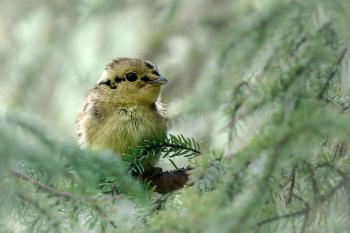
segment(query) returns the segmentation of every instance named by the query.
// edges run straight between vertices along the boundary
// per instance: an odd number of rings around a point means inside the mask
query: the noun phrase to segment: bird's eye
[[[140,79],[145,82],[146,82],[150,81],[149,77],[145,76],[144,76]]]
[[[137,80],[137,75],[133,72],[129,72],[131,73],[127,73],[126,76],[126,80],[130,82],[133,82]]]

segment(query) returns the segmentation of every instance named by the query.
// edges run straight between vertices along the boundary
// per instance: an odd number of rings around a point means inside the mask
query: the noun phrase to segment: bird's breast
[[[147,108],[136,106],[130,107],[121,107],[116,109],[109,115],[100,120],[99,126],[96,130],[92,140],[96,147],[104,149],[110,149],[117,153],[125,153],[132,147],[139,145],[142,141],[166,132],[166,122],[158,112]]]

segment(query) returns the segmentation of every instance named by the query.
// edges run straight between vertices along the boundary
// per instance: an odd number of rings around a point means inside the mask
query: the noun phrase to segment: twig
[[[310,206],[308,202],[307,202],[302,198],[295,194],[292,194],[293,197],[300,201],[304,203],[305,207],[302,209],[298,211],[283,215],[279,215],[259,222],[256,224],[259,226],[275,221],[287,218],[293,217],[304,214],[304,215],[308,213],[310,208]]]
[[[45,191],[57,197],[73,199],[77,199],[73,194],[66,192],[62,192],[55,190],[55,189],[36,180],[31,177],[20,172],[19,171],[11,170],[11,174],[16,177],[29,182],[40,189]]]
[[[304,214],[305,214],[306,208],[304,208],[298,211],[283,215],[278,215],[274,217],[260,221],[256,224],[259,226],[269,223],[279,220],[288,218],[298,216]]]
[[[342,157],[343,157],[346,152],[346,150],[345,146],[343,142],[342,142],[338,144],[337,145],[333,156],[333,160],[335,160],[338,155]]]
[[[341,64],[347,52],[347,48],[344,48],[340,56],[337,60],[333,68],[329,74],[326,80],[326,82],[325,84],[321,90],[318,97],[319,99],[323,99],[325,93],[329,86],[331,81],[336,74],[337,74],[339,67]]]
[[[155,191],[163,194],[171,192],[184,187],[188,180],[188,172],[193,168],[187,167],[189,168],[182,168],[177,170],[171,171],[165,171],[163,172],[161,171],[155,174],[154,172],[148,172],[142,175],[142,179],[149,181],[151,185],[155,187]],[[160,169],[158,168],[153,168],[156,169]]]
[[[298,38],[292,51],[290,54],[292,57],[297,53],[299,49],[307,40],[308,38],[304,35],[306,34],[301,34],[300,38]]]
[[[296,170],[296,164],[293,168],[291,176],[291,183],[290,188],[287,199],[287,205],[291,203],[293,195],[294,186],[295,186]]]
[[[176,149],[184,149],[192,152],[198,155],[202,154],[201,153],[199,150],[193,148],[180,145],[171,143],[164,142],[166,143],[163,143],[159,144],[159,147],[166,146],[166,147],[170,147]]]
[[[144,148],[140,147],[135,149],[140,149],[140,151],[135,151],[137,152],[135,161],[138,160],[142,160],[142,159],[147,157],[148,155],[148,153],[147,152],[160,148],[160,152],[165,152],[165,155],[163,155],[163,158],[167,157],[167,156],[169,152],[166,148],[179,149],[186,150],[192,152],[193,154],[200,155],[201,153],[200,151],[195,148],[190,147],[173,143],[165,142],[158,142],[160,143],[155,143],[148,146]],[[125,156],[129,156],[131,155],[127,155]]]

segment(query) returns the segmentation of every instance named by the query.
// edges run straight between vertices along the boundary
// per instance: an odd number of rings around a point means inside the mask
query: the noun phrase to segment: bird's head
[[[95,89],[98,91],[99,97],[106,101],[124,104],[142,104],[147,105],[154,104],[159,97],[161,85],[165,84],[168,81],[162,76],[161,76],[156,66],[151,62],[143,59],[119,58],[114,60],[109,64],[106,67],[101,76]]]

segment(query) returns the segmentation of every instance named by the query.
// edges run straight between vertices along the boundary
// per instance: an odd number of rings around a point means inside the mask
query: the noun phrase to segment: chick
[[[95,149],[110,150],[118,155],[122,155],[145,140],[165,133],[167,129],[167,115],[162,103],[160,101],[160,93],[161,85],[165,84],[167,80],[159,74],[157,67],[152,63],[146,60],[127,58],[119,58],[114,60],[106,66],[94,88],[89,91],[82,109],[78,115],[76,120],[77,134],[80,144],[84,147],[89,147]],[[146,167],[150,167],[157,161],[147,161]]]

